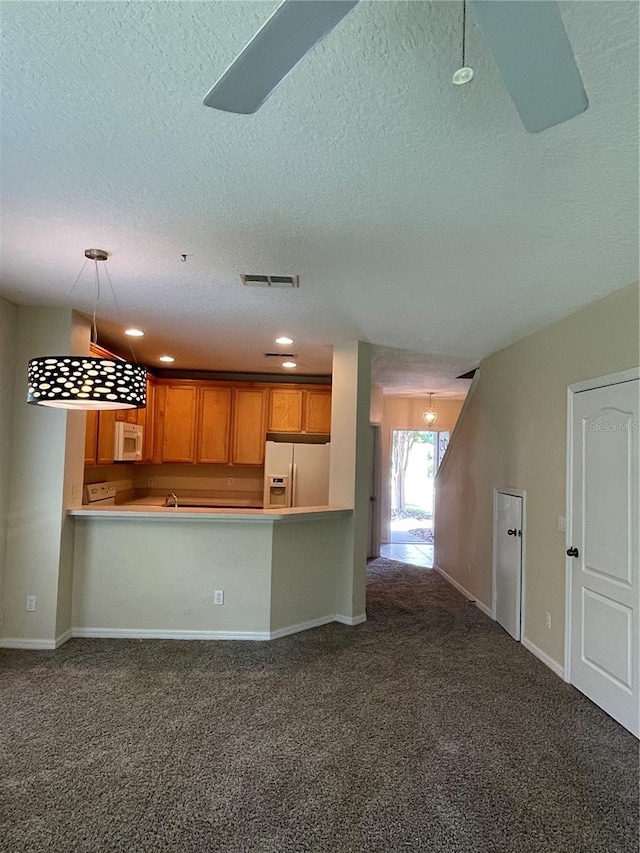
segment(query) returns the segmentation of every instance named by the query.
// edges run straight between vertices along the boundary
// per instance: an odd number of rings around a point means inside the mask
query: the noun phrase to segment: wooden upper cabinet
[[[131,424],[139,424],[139,410],[134,408],[130,408],[128,409],[123,409],[115,410],[115,422],[123,422]]]
[[[85,465],[95,465],[97,456],[98,417],[100,412],[88,410],[86,414],[85,439],[85,448],[84,461]]]
[[[197,385],[165,385],[160,414],[162,420],[161,462],[191,463],[195,461],[195,437],[197,394]]]
[[[272,388],[269,393],[269,414],[267,430],[271,432],[301,432],[303,427],[303,389],[286,389]]]
[[[306,392],[306,403],[304,417],[304,431],[308,433],[316,433],[329,434],[331,430],[331,389],[325,390],[310,390]]]
[[[101,465],[108,464],[112,464],[114,460],[115,426],[115,410],[103,410],[99,412],[98,425],[97,450],[96,460],[96,464]]]
[[[249,389],[234,388],[234,408],[232,438],[232,463],[261,465],[264,461],[266,413],[268,389],[247,388]]]
[[[143,440],[142,463],[149,463],[154,461],[155,408],[154,407],[155,385],[152,379],[147,374],[146,401],[146,408],[138,410],[138,422],[143,428]]]
[[[230,454],[232,391],[231,387],[204,387],[199,389],[199,407],[196,449],[196,462],[225,464],[229,462]]]

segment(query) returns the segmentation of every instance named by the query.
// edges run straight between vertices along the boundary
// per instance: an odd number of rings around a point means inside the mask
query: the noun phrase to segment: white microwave
[[[124,422],[115,422],[114,461],[142,461],[143,426],[135,425]]]

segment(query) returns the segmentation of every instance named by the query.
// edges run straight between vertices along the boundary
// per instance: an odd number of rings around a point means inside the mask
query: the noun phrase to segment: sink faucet
[[[178,508],[178,498],[176,494],[172,492],[167,495],[165,499],[164,506],[167,507],[171,506],[173,504],[174,508]]]

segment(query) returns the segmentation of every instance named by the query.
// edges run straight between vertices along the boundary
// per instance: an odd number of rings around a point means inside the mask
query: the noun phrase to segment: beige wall
[[[479,379],[436,480],[435,535],[435,558],[437,565],[488,608],[492,605],[492,534],[493,490],[500,487],[527,490],[524,638],[562,668],[564,659],[564,632],[565,536],[558,526],[559,517],[565,515],[566,427],[567,386],[574,382],[619,371],[639,365],[638,284],[625,288],[485,359],[481,364]],[[551,613],[552,629],[545,628],[544,612]]]
[[[336,517],[328,515],[324,519],[297,522],[291,521],[274,525],[271,591],[271,632],[279,631],[301,623],[316,622],[343,615],[336,594],[336,577],[352,570],[345,557],[349,552],[347,537],[350,526],[351,517]]]
[[[337,574],[337,611],[349,620],[364,617],[365,609],[366,567],[368,542],[370,472],[372,463],[372,440],[370,424],[371,390],[371,367],[372,349],[370,344],[363,342],[351,342],[333,347],[331,444],[329,502],[333,507],[353,508],[354,512],[350,520],[351,532],[345,545],[346,555],[345,569]]]
[[[119,631],[130,635],[138,631],[259,632],[268,633],[270,624],[270,590],[272,525],[267,523],[210,522],[145,519],[99,519],[76,517],[73,593],[73,627],[99,636]],[[215,589],[224,589],[225,598],[223,606],[214,605]]]
[[[11,454],[11,441],[14,395],[15,367],[15,352],[17,336],[18,307],[0,297],[0,614],[3,614],[3,585],[5,562],[5,550],[8,508],[9,504],[9,474]]]
[[[9,473],[7,530],[5,557],[3,639],[49,645],[71,628],[70,588],[71,575],[72,527],[64,514],[65,506],[80,502],[84,443],[84,416],[78,412],[68,414],[63,410],[27,405],[26,398],[27,363],[30,358],[41,355],[86,350],[88,339],[85,328],[70,310],[20,306],[18,310],[12,424],[12,446]],[[36,612],[26,612],[25,598],[32,594],[37,596]]]
[[[384,543],[389,541],[390,504],[391,498],[390,484],[391,480],[391,443],[393,429],[412,430],[422,430],[426,429],[422,414],[428,407],[428,397],[412,397],[386,396],[383,401],[381,439],[381,471],[380,518],[381,541]],[[441,431],[452,431],[456,423],[463,404],[463,399],[439,399],[437,397],[431,401],[438,416],[435,428]]]
[[[189,636],[267,639],[271,632],[284,632],[334,620],[336,614],[336,575],[345,568],[344,553],[352,514],[335,514],[314,519],[274,521],[183,519],[176,517],[130,518],[76,517],[73,593],[73,633],[83,636]],[[214,605],[214,590],[224,590],[224,605]]]

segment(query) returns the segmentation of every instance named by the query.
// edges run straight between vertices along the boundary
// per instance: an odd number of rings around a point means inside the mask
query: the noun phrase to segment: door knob
[[[577,548],[576,547],[572,547],[567,550],[567,556],[578,558],[579,556],[579,552]]]
[[[516,530],[518,529],[508,529],[507,531],[507,535],[514,536],[516,536],[518,531]]]

